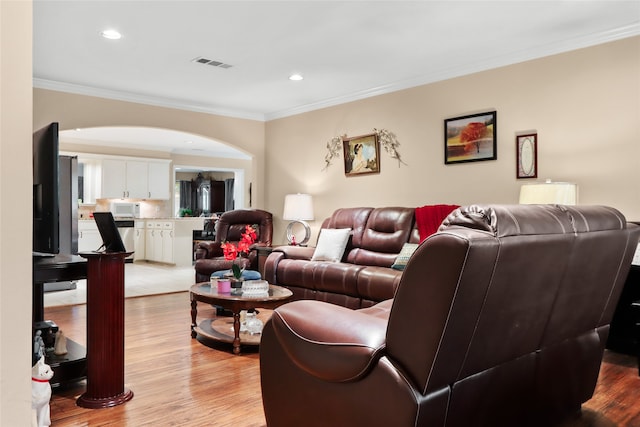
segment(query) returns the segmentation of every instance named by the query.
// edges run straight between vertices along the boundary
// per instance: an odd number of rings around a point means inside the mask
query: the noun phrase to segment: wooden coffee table
[[[240,311],[259,308],[268,310],[260,310],[259,318],[264,322],[270,318],[272,310],[286,302],[291,298],[292,292],[286,288],[270,284],[268,294],[264,295],[253,295],[245,296],[240,293],[218,293],[216,286],[212,288],[210,282],[203,282],[192,285],[190,289],[191,313],[191,335],[193,339],[199,335],[213,340],[233,343],[233,354],[240,354],[240,344],[258,345],[260,341],[260,335],[240,334]],[[199,325],[196,323],[198,302],[216,305],[233,312],[233,319],[221,317],[221,318],[203,320]],[[233,335],[230,334],[233,329]]]

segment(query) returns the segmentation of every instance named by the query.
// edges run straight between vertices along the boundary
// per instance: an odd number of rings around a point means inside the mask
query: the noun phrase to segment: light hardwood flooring
[[[125,263],[125,297],[129,297],[186,291],[195,282],[195,272],[193,266],[183,267],[177,267],[163,264],[141,261],[143,262]],[[86,280],[78,280],[75,289],[44,292],[44,306],[48,307],[64,305],[81,304],[86,303]]]
[[[227,344],[211,349],[190,337],[190,306],[188,292],[125,299],[125,386],[135,392],[132,400],[120,406],[104,409],[86,409],[78,407],[74,402],[85,390],[84,382],[78,383],[75,387],[54,393],[51,402],[52,425],[56,427],[75,426],[239,426],[244,427],[265,426],[260,387],[259,356],[255,349],[243,347],[242,355],[234,356]],[[581,417],[564,423],[561,427],[640,427],[640,379],[635,358],[606,352],[594,397],[584,405]],[[86,344],[86,305],[45,307],[45,318],[54,320],[68,336],[82,344]],[[214,317],[215,313],[209,305],[198,303],[198,318]]]

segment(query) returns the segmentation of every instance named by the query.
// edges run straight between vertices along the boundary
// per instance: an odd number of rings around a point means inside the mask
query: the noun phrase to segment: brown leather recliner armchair
[[[225,260],[221,246],[224,242],[237,243],[245,231],[246,225],[256,226],[256,232],[257,236],[252,248],[259,246],[271,246],[273,230],[272,213],[257,209],[239,209],[223,213],[217,223],[215,241],[203,241],[198,243],[195,250],[195,282],[209,281],[213,272],[230,269],[234,261]],[[246,258],[238,258],[235,262],[243,268],[258,270],[256,250],[252,250]]]
[[[267,423],[270,427],[289,426],[445,426],[449,427],[548,426],[580,409],[582,403],[590,398],[595,387],[611,319],[640,236],[640,227],[628,224],[617,210],[601,206],[498,205],[461,207],[448,216],[437,233],[427,238],[410,258],[393,299],[357,311],[316,300],[293,301],[278,308],[263,330],[260,352],[262,394]]]

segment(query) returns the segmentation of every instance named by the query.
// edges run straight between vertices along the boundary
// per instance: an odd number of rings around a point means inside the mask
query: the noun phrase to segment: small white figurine
[[[62,331],[63,330],[58,330],[55,335],[54,354],[60,356],[58,355],[62,355],[67,354],[67,341],[66,337]]]
[[[51,387],[49,381],[53,376],[53,372],[49,365],[45,364],[45,357],[41,356],[37,363],[32,368],[32,427],[43,427],[51,425],[50,414],[50,400],[52,393]]]

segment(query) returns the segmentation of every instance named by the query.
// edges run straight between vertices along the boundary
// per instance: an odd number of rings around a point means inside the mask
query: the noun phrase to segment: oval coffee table
[[[272,310],[288,301],[293,295],[291,291],[283,287],[270,284],[268,294],[256,295],[242,295],[241,290],[236,293],[218,293],[216,286],[212,288],[210,282],[203,282],[192,285],[190,289],[191,313],[191,337],[196,338],[198,334],[210,339],[233,344],[233,354],[240,354],[240,344],[258,345],[260,340],[260,335],[248,335],[241,340],[240,333],[240,311],[261,308]],[[233,336],[225,332],[231,330],[229,318],[206,319],[197,325],[196,321],[197,315],[197,302],[201,302],[219,306],[232,312],[233,316],[232,326],[233,330]],[[262,312],[259,317],[264,322],[270,316],[271,311],[267,312],[269,316],[265,318],[267,313]]]

